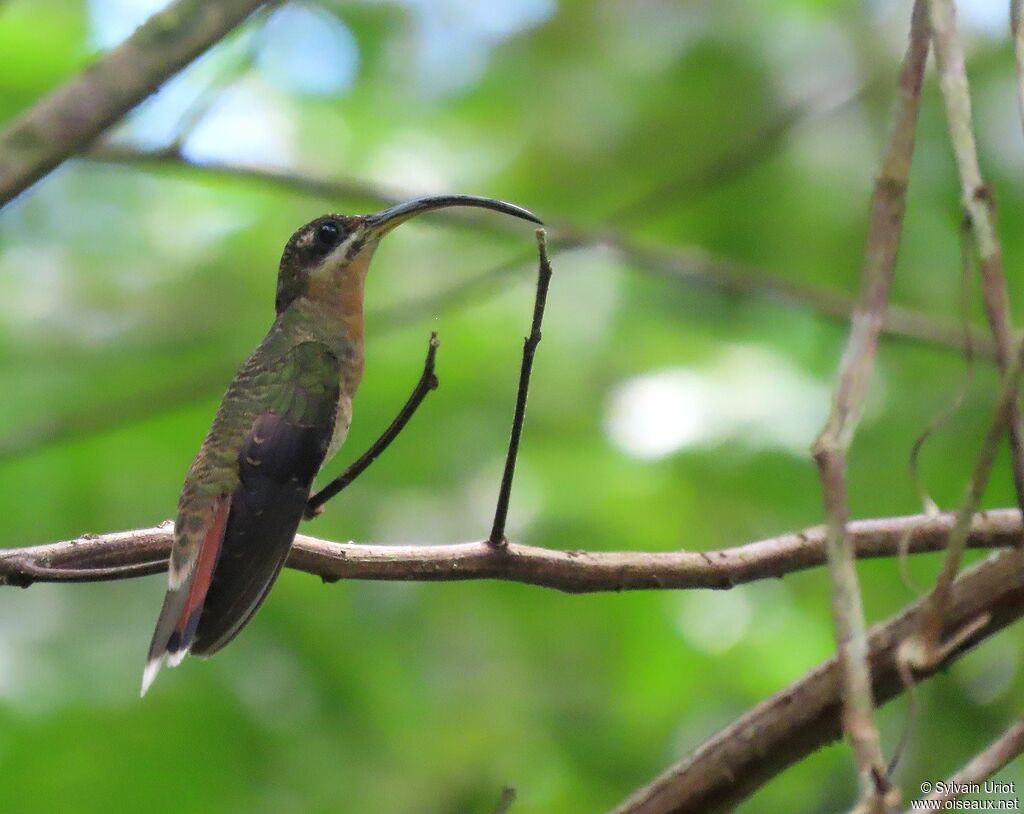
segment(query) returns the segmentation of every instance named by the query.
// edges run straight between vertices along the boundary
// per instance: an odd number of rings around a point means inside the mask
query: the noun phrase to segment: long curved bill
[[[543,225],[542,221],[529,210],[510,203],[490,198],[467,195],[443,195],[418,198],[396,205],[366,218],[366,226],[374,238],[380,238],[397,226],[416,216],[427,212],[445,208],[462,206],[488,209]]]

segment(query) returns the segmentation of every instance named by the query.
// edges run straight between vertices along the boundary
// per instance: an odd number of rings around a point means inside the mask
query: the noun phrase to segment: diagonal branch
[[[82,149],[144,99],[154,92],[161,84],[219,41],[262,4],[262,0],[178,0],[168,8],[154,15],[130,37],[87,69],[51,93],[0,132],[0,208],[73,154]]]
[[[287,565],[331,582],[343,579],[386,581],[449,581],[491,579],[519,582],[571,593],[632,590],[722,589],[818,567],[825,563],[826,530],[822,526],[718,551],[619,552],[558,550],[515,544],[497,550],[486,541],[438,545],[373,545],[332,542],[297,534]],[[78,582],[122,579],[165,572],[172,539],[171,522],[150,528],[82,537],[45,545],[0,550],[0,585],[28,586],[36,582]],[[919,515],[855,521],[848,524],[848,534],[859,558],[895,557],[904,541],[910,554],[942,551],[955,520],[953,513],[933,516]],[[1014,508],[983,512],[974,518],[968,543],[971,548],[1001,548],[1015,545],[1022,531],[1021,515]]]
[[[793,684],[760,703],[616,808],[614,814],[713,814],[730,810],[788,767],[841,735],[841,666],[835,657],[809,671]],[[961,575],[954,584],[945,631],[955,631],[969,621],[985,614],[987,623],[944,654],[942,661],[915,675],[920,681],[950,664],[974,646],[1024,615],[1024,555],[1016,549],[999,553]],[[871,666],[872,692],[881,704],[899,695],[906,688],[899,674],[898,650],[901,642],[918,628],[924,605],[919,601],[901,613],[872,628],[868,637],[867,655]]]
[[[843,728],[852,747],[857,765],[862,798],[871,808],[887,784],[880,740],[873,716],[874,699],[869,668],[865,618],[855,564],[855,553],[847,529],[849,515],[846,479],[846,457],[859,421],[873,369],[875,351],[886,311],[901,235],[929,39],[924,0],[916,0],[911,25],[910,40],[900,79],[900,93],[894,120],[873,194],[860,300],[851,321],[851,332],[841,364],[831,414],[814,447],[824,499],[828,531],[828,556],[838,663],[842,674]]]
[[[353,463],[340,475],[308,500],[304,518],[309,520],[321,513],[324,504],[346,488],[357,478],[380,456],[402,431],[428,394],[439,386],[435,370],[436,353],[439,343],[436,332],[432,331],[422,374],[410,396],[400,412],[380,437]]]
[[[990,744],[944,783],[936,784],[937,789],[925,799],[944,802],[948,800],[957,799],[969,792],[972,784],[979,784],[994,775],[1024,752],[1024,721],[1019,720],[1012,725]],[[925,810],[922,806],[912,810]]]
[[[942,647],[940,636],[954,581],[963,557],[973,517],[980,503],[992,471],[1000,442],[1005,435],[1012,412],[1012,405],[1016,400],[1024,362],[1024,341],[1021,341],[1003,381],[1001,392],[973,470],[965,498],[949,536],[943,567],[932,590],[927,598],[920,631],[908,641],[904,654],[917,668],[941,658]]]
[[[1012,365],[1015,347],[1001,247],[996,228],[996,216],[992,191],[982,178],[972,124],[971,102],[963,48],[957,33],[954,0],[928,0],[936,61],[945,108],[948,128],[960,181],[962,204],[974,235],[981,262],[982,291],[986,314],[996,343],[997,361],[1004,375]],[[1019,506],[1024,510],[1024,435],[1019,398],[1014,397],[1010,404],[1009,423],[1014,482]]]

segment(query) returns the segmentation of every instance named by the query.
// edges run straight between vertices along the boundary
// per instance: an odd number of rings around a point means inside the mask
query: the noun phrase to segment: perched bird
[[[166,658],[173,667],[188,654],[209,656],[227,645],[249,621],[267,595],[283,565],[305,509],[315,475],[343,442],[351,422],[352,401],[363,374],[363,315],[364,283],[372,256],[381,238],[396,226],[421,213],[453,206],[481,207],[539,223],[532,213],[515,205],[487,198],[454,195],[420,198],[368,216],[323,215],[298,230],[287,243],[280,262],[276,299],[276,319],[261,344],[242,366],[229,387],[205,439],[187,475],[179,503],[169,568],[169,585],[152,640],[142,682],[144,696]]]

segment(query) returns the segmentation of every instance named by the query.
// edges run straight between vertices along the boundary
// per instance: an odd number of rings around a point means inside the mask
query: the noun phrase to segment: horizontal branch
[[[513,544],[498,549],[484,541],[448,545],[394,546],[331,542],[298,535],[287,564],[331,582],[342,579],[409,581],[508,580],[574,593],[645,589],[722,589],[820,566],[825,562],[825,529],[817,527],[737,547],[707,552],[599,552],[563,551]],[[724,811],[788,766],[840,734],[839,672],[834,658],[760,705],[624,803],[620,814]],[[121,579],[164,572],[173,532],[169,522],[152,528],[83,537],[63,542],[0,551],[0,585],[28,586],[36,582],[77,582]],[[988,620],[929,670],[941,668],[965,649],[1024,614],[1023,552],[1014,548],[963,574],[954,584],[946,624],[952,631],[983,615]],[[904,544],[909,553],[941,551],[956,517],[945,514],[933,517],[923,515],[856,521],[847,526],[850,539],[859,558],[894,556]],[[868,635],[874,693],[881,703],[902,691],[895,655],[898,645],[917,628],[921,601]],[[1018,509],[997,509],[976,515],[967,544],[975,548],[1015,547],[1024,533]]]
[[[287,565],[330,581],[345,579],[397,581],[451,581],[475,579],[493,579],[525,583],[571,593],[649,589],[726,589],[737,585],[821,566],[825,561],[825,527],[814,528],[719,551],[603,552],[553,550],[513,543],[499,549],[484,541],[441,545],[373,545],[331,542],[298,534]],[[114,580],[164,572],[173,533],[170,522],[152,528],[96,535],[46,545],[0,550],[0,584],[27,586],[35,582],[74,582]],[[908,550],[914,554],[942,550],[954,521],[953,513],[930,517],[922,515],[855,521],[848,528],[858,558],[895,556],[903,539],[909,533]],[[976,548],[1010,547],[1019,543],[1023,531],[1019,510],[1001,508],[976,515],[968,544]]]
[[[737,804],[788,767],[841,735],[840,668],[834,657],[808,672],[805,676],[750,710],[616,808],[614,814],[710,814],[732,810]],[[971,634],[945,653],[940,661],[913,675],[917,682],[948,666],[972,647],[1024,615],[1024,550],[1003,551],[963,573],[954,584],[943,634],[953,633],[974,622]],[[924,602],[920,601],[870,630],[867,638],[873,692],[878,704],[887,702],[907,689],[899,673],[898,652],[900,645],[919,628]]]

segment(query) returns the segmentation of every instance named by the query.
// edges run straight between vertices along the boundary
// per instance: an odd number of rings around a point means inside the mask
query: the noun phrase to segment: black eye
[[[317,226],[315,230],[315,239],[319,247],[326,250],[333,248],[339,241],[341,233],[341,229],[338,223],[334,221],[325,221]]]

